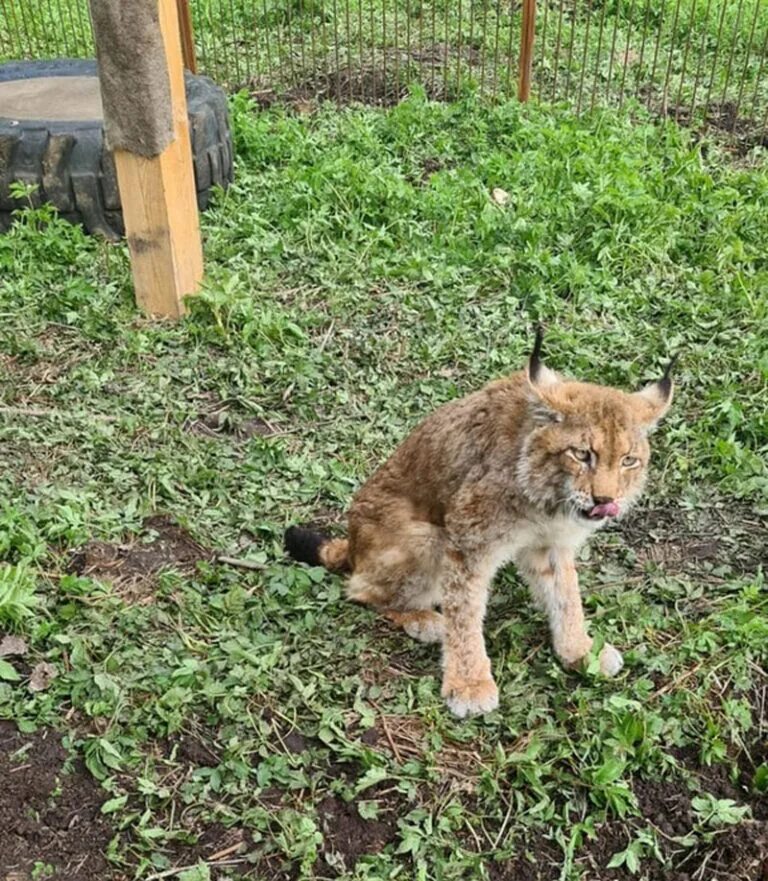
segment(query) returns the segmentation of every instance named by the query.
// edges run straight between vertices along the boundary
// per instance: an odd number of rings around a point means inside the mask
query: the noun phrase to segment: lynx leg
[[[519,561],[520,570],[527,580],[535,603],[543,609],[548,616],[554,652],[565,666],[573,666],[579,663],[591,649],[593,642],[586,631],[577,573],[572,551],[561,548],[552,548],[534,552],[526,552]],[[600,655],[601,672],[608,676],[615,676],[623,667],[623,659],[619,651],[609,644],[605,644]]]
[[[440,588],[438,579],[441,536],[431,524],[410,521],[399,530],[376,529],[371,540],[370,535],[365,552],[349,582],[347,594],[351,600],[372,605],[390,621],[415,639],[429,643],[443,641],[443,616],[433,608],[441,602]]]
[[[445,633],[443,643],[443,672],[442,693],[450,710],[459,718],[490,712],[498,707],[498,690],[492,675],[483,635],[483,625],[490,579],[487,574],[468,567],[462,554],[450,549],[446,555],[446,565],[443,581],[443,609]]]
[[[444,635],[444,619],[442,614],[433,610],[410,610],[402,611],[391,609],[383,610],[384,617],[397,626],[401,627],[408,635],[417,640],[427,643],[438,643],[443,641]]]

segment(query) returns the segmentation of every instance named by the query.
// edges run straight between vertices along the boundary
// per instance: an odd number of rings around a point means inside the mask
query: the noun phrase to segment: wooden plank
[[[184,314],[184,297],[196,292],[202,279],[203,262],[184,82],[178,12],[175,0],[158,0],[159,18],[170,82],[174,132],[174,140],[159,156],[148,159],[119,149],[114,154],[129,249],[137,303],[143,311],[153,316],[177,318]]]
[[[533,59],[533,51],[535,31],[536,7],[536,0],[523,0],[522,13],[519,71],[518,99],[522,102],[527,102],[530,97]]]
[[[194,33],[189,0],[177,0],[177,6],[182,50],[182,54],[185,66],[191,73],[196,74],[198,70],[194,40]]]

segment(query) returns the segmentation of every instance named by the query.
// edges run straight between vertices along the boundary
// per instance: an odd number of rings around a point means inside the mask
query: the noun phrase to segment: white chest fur
[[[540,516],[517,520],[504,535],[494,542],[488,560],[489,568],[496,570],[508,562],[517,562],[529,554],[555,548],[569,550],[574,554],[596,530],[597,524],[579,521],[565,515],[559,515],[551,517]]]

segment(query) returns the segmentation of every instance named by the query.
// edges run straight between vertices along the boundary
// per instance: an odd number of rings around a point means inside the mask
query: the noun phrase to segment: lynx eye
[[[634,468],[639,466],[640,462],[639,458],[632,456],[626,456],[621,460],[622,467],[627,468]]]
[[[570,448],[569,451],[570,455],[579,462],[586,463],[590,462],[591,458],[591,451],[587,449],[579,448]]]

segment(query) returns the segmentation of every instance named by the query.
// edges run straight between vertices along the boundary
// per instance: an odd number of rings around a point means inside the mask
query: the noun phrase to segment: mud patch
[[[79,760],[69,766],[67,753],[61,745],[61,735],[46,729],[33,735],[20,734],[11,722],[0,721],[0,873],[0,878],[27,881],[37,877],[77,881],[122,881],[123,875],[110,867],[103,855],[115,832],[99,809],[107,797]]]
[[[626,549],[631,552],[637,565],[651,564],[669,573],[682,572],[692,568],[701,571],[702,565],[711,568],[724,568],[736,574],[753,572],[760,566],[768,566],[768,518],[743,503],[729,502],[727,506],[714,504],[708,507],[692,510],[670,507],[639,510],[619,527]]]
[[[727,101],[722,103],[710,103],[704,112],[699,108],[697,114],[693,114],[690,107],[673,106],[659,109],[660,115],[672,118],[680,125],[698,127],[716,134],[727,135],[730,140],[730,150],[741,157],[758,146],[768,146],[768,140],[763,122],[740,113],[740,107],[735,102]]]
[[[367,855],[379,853],[383,848],[397,840],[398,798],[389,800],[379,791],[367,790],[366,801],[374,799],[378,805],[377,815],[366,820],[362,817],[356,801],[347,802],[334,795],[328,795],[317,806],[318,821],[323,835],[322,857],[332,872],[331,877],[352,871],[359,859]]]
[[[635,780],[633,787],[641,816],[603,824],[598,830],[596,838],[586,844],[579,862],[587,869],[586,878],[602,881],[629,881],[638,876],[629,865],[607,868],[614,855],[623,851],[645,830],[653,833],[659,853],[654,856],[647,847],[641,854],[642,877],[648,881],[689,881],[703,879],[710,881],[768,881],[768,821],[759,818],[764,797],[750,790],[746,782],[734,783],[727,765],[699,767],[694,750],[682,750],[677,753],[678,762],[692,773],[696,788],[719,799],[728,799],[751,808],[753,816],[734,825],[715,829],[708,828],[697,815],[692,799],[697,795],[680,776],[655,781]]]
[[[408,50],[392,47],[377,50],[361,58],[353,65],[341,65],[334,70],[330,66],[309,73],[299,82],[287,71],[273,71],[268,80],[252,80],[248,85],[251,95],[263,109],[279,102],[286,104],[298,113],[312,112],[321,102],[330,100],[342,105],[359,103],[390,107],[395,105],[409,94],[411,83],[418,80],[431,100],[451,100],[460,96],[459,84],[455,80],[456,69],[461,68],[465,77],[474,66],[476,76],[481,58],[479,50],[471,46],[456,47],[445,43],[436,42]],[[292,86],[283,88],[275,87],[274,82],[294,82]]]
[[[525,842],[518,842],[516,848],[518,855],[510,860],[486,862],[486,869],[491,881],[556,881],[560,878],[563,859],[562,851],[557,844],[540,835]]]
[[[192,572],[199,561],[213,560],[213,554],[193,539],[187,531],[164,514],[148,518],[143,524],[144,532],[137,540],[124,544],[115,544],[98,541],[91,541],[73,553],[68,572],[110,583],[126,602],[152,602],[156,578],[163,570],[172,569],[183,572]]]

